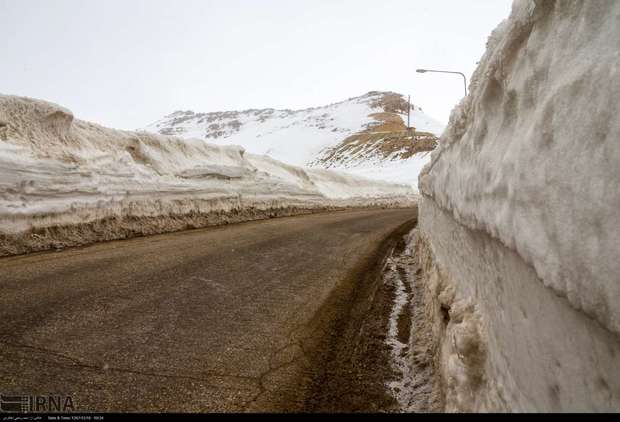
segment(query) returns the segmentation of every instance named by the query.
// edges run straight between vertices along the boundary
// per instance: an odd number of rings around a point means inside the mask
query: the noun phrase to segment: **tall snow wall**
[[[588,1],[522,0],[514,2],[511,14],[490,36],[484,56],[472,78],[469,94],[454,111],[439,147],[419,177],[421,198],[416,248],[430,302],[429,317],[438,340],[436,364],[442,378],[446,411],[620,411],[620,2],[613,0]]]
[[[332,171],[291,166],[262,155],[247,154],[240,146],[216,146],[197,139],[185,139],[142,132],[119,131],[76,119],[69,110],[52,103],[23,97],[0,95],[0,256],[53,248],[82,245],[94,242],[241,221],[352,207],[389,207],[412,206],[416,201],[416,195],[410,186],[370,180]]]

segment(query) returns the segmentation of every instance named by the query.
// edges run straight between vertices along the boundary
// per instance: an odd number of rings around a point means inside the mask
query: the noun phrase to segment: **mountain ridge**
[[[427,155],[437,144],[437,137],[443,129],[443,125],[425,114],[420,107],[412,104],[410,116],[412,128],[406,128],[408,103],[403,94],[387,91],[370,91],[363,95],[325,105],[294,110],[269,108],[207,112],[197,112],[190,110],[178,110],[148,125],[144,130],[161,134],[200,139],[222,145],[235,144],[254,154],[268,155],[278,160],[294,165],[335,169],[376,179],[415,184],[414,179],[428,159]],[[362,143],[364,147],[358,147],[354,143]]]

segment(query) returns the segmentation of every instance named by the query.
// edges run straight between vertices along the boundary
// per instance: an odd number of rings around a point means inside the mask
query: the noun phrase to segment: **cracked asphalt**
[[[359,334],[363,329],[384,330],[382,319],[390,307],[375,305],[376,279],[383,258],[398,237],[415,224],[416,209],[343,211],[267,220],[98,244],[87,247],[0,259],[0,392],[18,394],[71,394],[77,411],[171,411],[191,412],[383,410],[391,405],[382,384],[389,371],[386,352],[378,345],[386,333]],[[350,358],[362,348],[365,362]],[[381,315],[372,315],[373,308],[381,309]]]

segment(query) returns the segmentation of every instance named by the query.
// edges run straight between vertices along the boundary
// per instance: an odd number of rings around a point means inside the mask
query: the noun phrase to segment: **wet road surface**
[[[0,393],[71,395],[78,411],[267,411],[382,410],[390,404],[381,387],[382,370],[343,356],[360,350],[359,342],[373,341],[375,346],[361,345],[367,361],[380,367],[384,351],[376,351],[383,333],[368,333],[359,340],[360,326],[366,324],[366,329],[384,330],[378,318],[374,328],[363,322],[376,301],[374,280],[388,248],[415,223],[416,209],[345,211],[268,220],[104,243],[76,249],[0,259]],[[343,372],[356,374],[354,381],[347,380]]]

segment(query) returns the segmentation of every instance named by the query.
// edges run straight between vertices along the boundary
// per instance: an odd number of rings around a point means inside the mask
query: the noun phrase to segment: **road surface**
[[[416,217],[415,209],[345,211],[268,220],[97,244],[89,247],[0,259],[0,393],[71,395],[77,411],[260,411],[383,410],[391,405],[382,387],[389,370],[381,341],[384,327],[381,314],[390,311],[374,297],[382,258],[398,236],[412,227]]]

